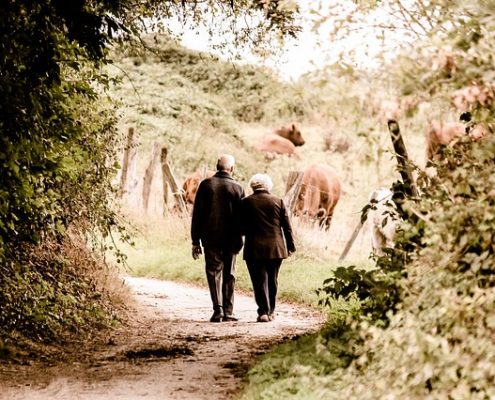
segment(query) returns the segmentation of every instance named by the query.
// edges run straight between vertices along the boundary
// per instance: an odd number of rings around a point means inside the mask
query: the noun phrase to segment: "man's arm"
[[[199,247],[199,250],[201,250],[200,245],[201,234],[203,222],[204,214],[204,186],[202,181],[198,188],[193,206],[192,218],[191,223],[191,235],[192,243],[193,247]],[[198,258],[194,256],[196,252],[197,255],[199,251],[193,249],[193,258]]]

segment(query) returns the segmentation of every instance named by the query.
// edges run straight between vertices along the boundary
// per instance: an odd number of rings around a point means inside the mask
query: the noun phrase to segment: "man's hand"
[[[200,259],[199,258],[202,253],[201,246],[199,245],[193,245],[192,248],[192,256],[194,260]]]

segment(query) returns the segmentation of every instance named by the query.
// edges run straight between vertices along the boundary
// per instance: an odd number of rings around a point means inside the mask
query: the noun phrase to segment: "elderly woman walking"
[[[254,193],[246,197],[241,201],[241,222],[242,232],[245,238],[243,257],[246,262],[253,286],[254,294],[258,309],[258,322],[267,322],[275,318],[275,311],[279,269],[283,260],[292,254],[295,250],[293,235],[289,217],[282,199],[270,194],[273,184],[271,178],[265,174],[256,174],[250,179],[249,184]]]

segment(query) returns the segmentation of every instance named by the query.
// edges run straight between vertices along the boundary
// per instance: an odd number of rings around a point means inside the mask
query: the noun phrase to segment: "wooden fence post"
[[[407,195],[411,197],[418,197],[418,191],[413,177],[411,168],[409,164],[409,160],[407,150],[404,143],[400,130],[399,123],[395,120],[388,120],[387,123],[389,131],[391,135],[392,142],[396,156],[399,167],[398,169],[403,181],[405,190]]]
[[[165,167],[167,164],[167,160],[168,150],[166,146],[162,146],[160,159],[162,174],[162,178],[163,194],[164,210],[168,209],[167,208],[168,202],[168,188],[169,186],[165,171]]]
[[[129,177],[130,169],[133,164],[137,151],[134,141],[134,127],[129,127],[128,131],[126,147],[124,148],[124,152],[120,182],[118,194],[119,198],[125,193],[127,188]]]
[[[284,196],[284,200],[290,213],[293,213],[296,204],[296,200],[299,193],[300,183],[302,179],[303,175],[303,171],[290,171],[287,179],[286,186],[286,193]]]
[[[360,219],[358,224],[355,228],[342,253],[338,260],[339,262],[344,260],[351,248],[360,231],[363,226],[363,224],[360,217]]]
[[[173,174],[169,164],[167,160],[167,150],[165,146],[161,149],[161,162],[163,185],[165,205],[166,203],[165,193],[167,192],[167,186],[170,186],[172,192],[181,212],[183,213],[187,213],[187,208],[183,198],[181,190]]]
[[[146,213],[148,209],[150,193],[151,189],[151,185],[153,178],[154,173],[156,169],[158,161],[162,146],[159,143],[155,142],[153,148],[150,161],[145,171],[143,182],[143,190],[142,194],[143,198],[143,208]]]

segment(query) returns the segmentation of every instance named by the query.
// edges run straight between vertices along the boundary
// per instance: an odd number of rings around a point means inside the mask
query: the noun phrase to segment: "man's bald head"
[[[219,156],[217,163],[217,170],[219,171],[223,171],[227,172],[232,173],[234,168],[235,162],[235,158],[231,155],[227,154],[223,154]]]

